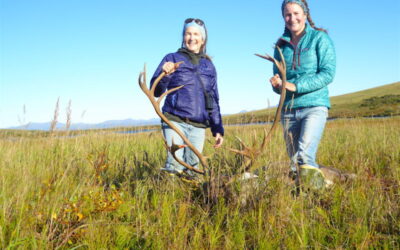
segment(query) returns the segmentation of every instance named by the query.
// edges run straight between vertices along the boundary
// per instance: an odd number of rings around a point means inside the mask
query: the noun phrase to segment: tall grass
[[[156,132],[137,134],[119,134],[112,132],[91,133],[70,137],[42,134],[25,136],[4,130],[0,138],[0,243],[0,248],[82,248],[97,249],[101,248],[202,249],[213,249],[330,248],[378,248],[391,249],[400,247],[400,199],[399,195],[400,175],[400,118],[337,120],[328,123],[318,154],[319,163],[357,174],[357,178],[351,182],[335,184],[330,190],[294,197],[291,192],[293,188],[277,170],[274,164],[288,162],[281,133],[276,134],[266,152],[258,162],[259,166],[270,165],[265,173],[271,177],[267,183],[261,180],[244,206],[239,200],[227,200],[222,196],[214,206],[205,205],[201,190],[170,176],[164,176],[159,170],[165,161],[165,151],[160,133]],[[214,152],[209,142],[205,149],[205,154],[210,155],[212,165],[222,173],[228,173],[240,167],[242,159],[223,149]],[[249,144],[255,135],[261,142],[262,126],[227,127],[225,147],[237,147],[236,134]]]

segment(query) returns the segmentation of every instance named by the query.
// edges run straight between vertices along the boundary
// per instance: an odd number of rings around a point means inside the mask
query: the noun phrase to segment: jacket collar
[[[192,52],[185,48],[179,48],[177,52],[182,54],[187,57],[188,60],[194,65],[198,65],[200,61],[201,58],[205,58],[205,55],[203,53],[199,53],[197,54]]]

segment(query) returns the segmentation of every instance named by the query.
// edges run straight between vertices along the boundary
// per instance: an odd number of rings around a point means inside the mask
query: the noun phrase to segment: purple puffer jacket
[[[182,88],[169,94],[166,98],[162,111],[167,112],[176,116],[195,122],[210,125],[213,136],[219,133],[224,136],[224,130],[221,117],[219,103],[219,97],[216,76],[216,71],[212,62],[206,58],[201,58],[198,65],[193,65],[188,58],[183,53],[175,52],[165,56],[159,65],[151,80],[151,87],[155,80],[162,72],[162,67],[165,62],[183,62],[175,72],[162,78],[155,91],[155,96],[158,97],[167,90],[171,89],[178,86],[185,85]],[[202,86],[199,77],[203,83],[206,90],[213,98],[213,110],[207,111],[205,107],[205,99]]]

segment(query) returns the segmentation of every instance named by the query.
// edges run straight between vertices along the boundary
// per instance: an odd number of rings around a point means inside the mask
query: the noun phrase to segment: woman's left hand
[[[223,139],[224,140],[222,135],[219,133],[217,133],[215,139],[215,145],[212,147],[216,148],[220,148],[223,143]]]

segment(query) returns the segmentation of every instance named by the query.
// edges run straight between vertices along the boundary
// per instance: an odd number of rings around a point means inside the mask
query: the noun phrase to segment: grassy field
[[[389,84],[374,88],[339,96],[331,97],[331,101],[330,118],[344,118],[365,117],[400,116],[400,82]],[[274,119],[274,115],[276,108],[271,108],[239,114],[223,116],[224,124],[260,123],[259,122],[271,121]]]
[[[257,162],[259,166],[271,166],[262,173],[270,176],[270,181],[258,180],[245,204],[233,195],[229,200],[222,196],[212,205],[206,204],[202,192],[194,186],[170,176],[165,176],[158,170],[164,165],[165,153],[160,132],[133,134],[119,134],[112,131],[94,131],[78,135],[22,131],[0,131],[0,243],[0,249],[45,249],[49,248],[78,249],[244,249],[308,248],[327,249],[351,248],[356,249],[394,249],[400,247],[400,117],[378,119],[339,119],[328,123],[318,154],[319,163],[357,174],[356,180],[335,184],[332,188],[316,193],[303,194],[297,197],[292,195],[293,187],[275,165],[285,163],[287,159],[281,131],[274,136],[267,150]],[[206,143],[205,154],[210,156],[210,162],[216,171],[227,174],[237,171],[241,167],[242,159],[228,151],[226,147],[238,147],[236,135],[249,144],[255,138],[261,139],[263,126],[231,127],[227,127],[225,148],[214,151],[210,142]],[[238,195],[242,187],[240,182],[235,185]]]

